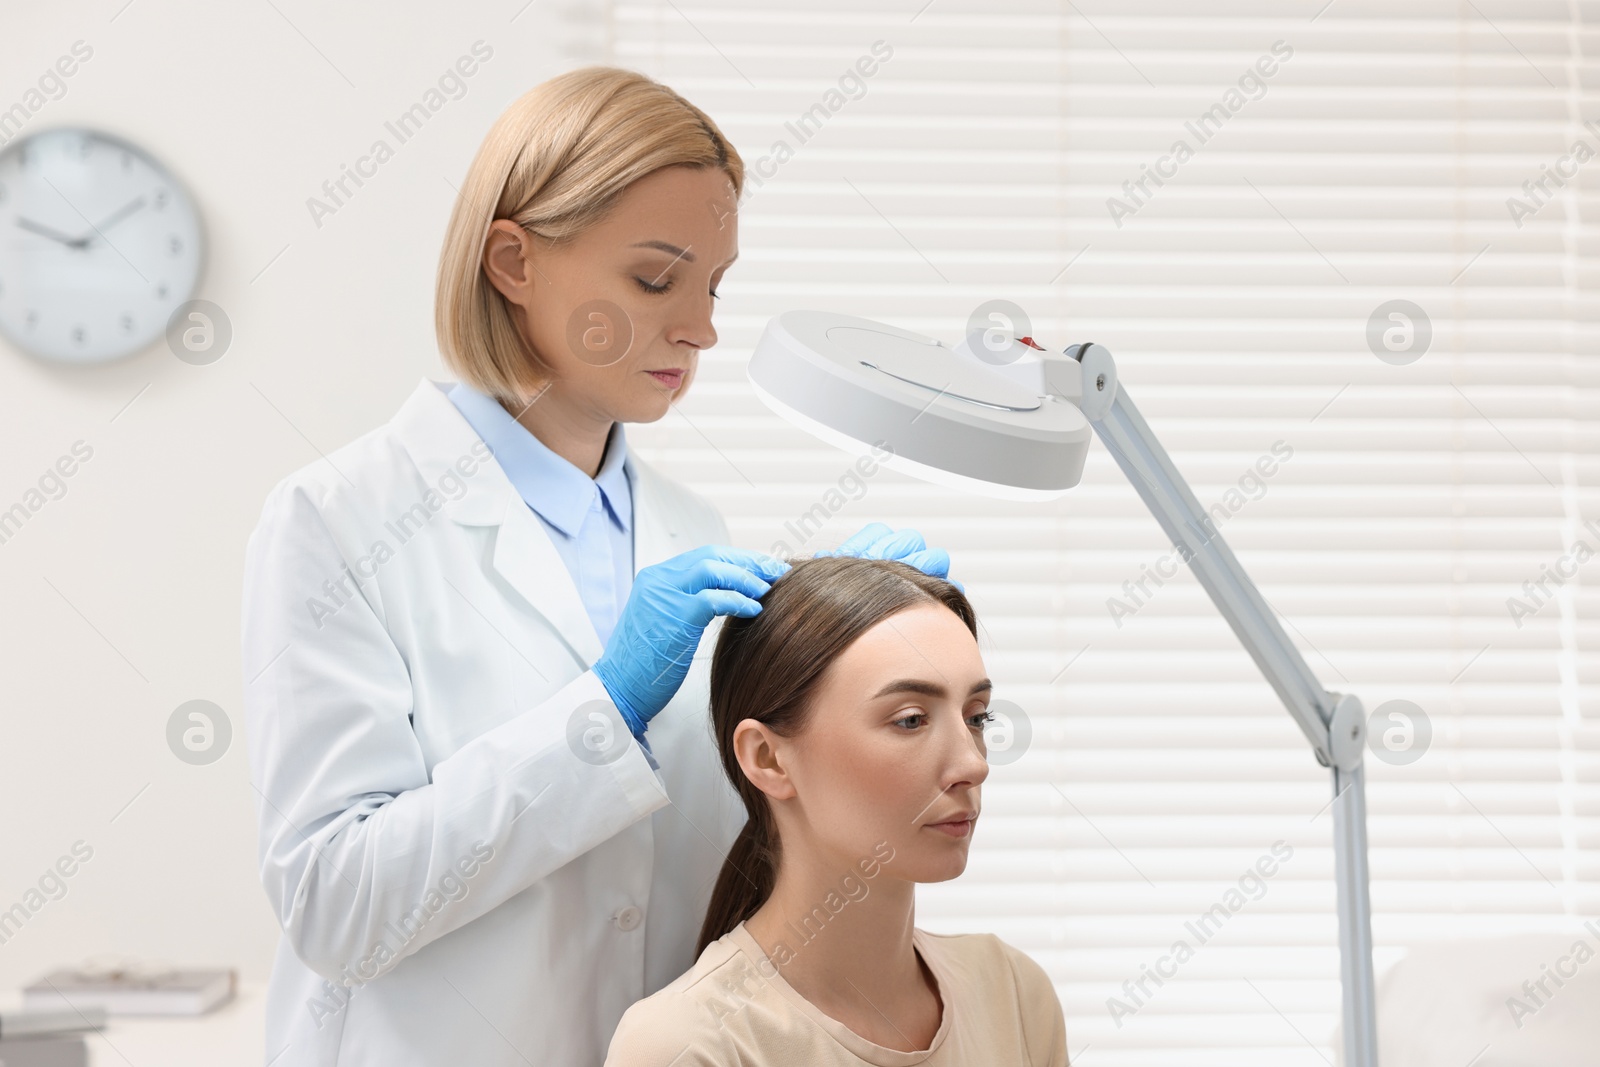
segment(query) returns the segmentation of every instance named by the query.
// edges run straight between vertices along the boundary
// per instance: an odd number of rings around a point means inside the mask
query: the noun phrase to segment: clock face
[[[172,311],[190,298],[198,281],[203,251],[199,216],[188,194],[162,166],[141,150],[114,137],[88,130],[56,129],[29,136],[0,151],[0,335],[36,356],[69,363],[100,363],[136,352],[163,334]]]

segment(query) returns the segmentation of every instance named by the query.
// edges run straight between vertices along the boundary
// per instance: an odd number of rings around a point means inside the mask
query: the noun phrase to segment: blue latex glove
[[[705,545],[638,571],[626,604],[604,652],[592,667],[636,738],[642,738],[648,723],[670,700],[682,684],[706,627],[716,615],[755,616],[762,610],[758,602],[776,578],[789,569],[789,564],[766,554],[718,545]]]
[[[948,580],[964,593],[964,586],[958,581],[948,577],[950,561],[946,550],[927,548],[921,535],[913,529],[903,529],[897,532],[882,522],[872,522],[845,541],[836,549],[817,551],[818,556],[848,555],[863,558],[892,559],[901,561],[930,575]]]

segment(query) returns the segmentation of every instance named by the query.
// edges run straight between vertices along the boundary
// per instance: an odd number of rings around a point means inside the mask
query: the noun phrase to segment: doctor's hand
[[[854,556],[862,558],[893,559],[917,568],[928,575],[945,579],[965,593],[964,585],[948,576],[950,560],[946,550],[927,548],[921,535],[913,529],[903,529],[897,532],[882,522],[874,522],[865,526],[835,549],[818,551],[817,556]]]
[[[756,616],[762,609],[757,600],[766,594],[772,582],[789,569],[789,564],[766,554],[726,546],[705,545],[639,571],[621,615],[604,652],[592,667],[636,738],[642,737],[647,724],[671,699],[684,680],[705,629],[716,615]]]

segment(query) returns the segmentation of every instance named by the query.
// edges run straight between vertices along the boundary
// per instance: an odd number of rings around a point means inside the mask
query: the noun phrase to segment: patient
[[[1048,976],[1031,958],[989,934],[939,935],[914,927],[914,884],[955,879],[965,868],[988,768],[982,739],[991,687],[977,644],[974,609],[956,587],[900,562],[849,557],[802,559],[772,585],[755,618],[726,617],[715,646],[710,679],[712,725],[726,770],[749,815],[720,872],[700,936],[697,962],[689,972],[626,1011],[610,1045],[606,1064],[621,1067],[896,1065],[1049,1065],[1067,1065],[1063,1013]]]

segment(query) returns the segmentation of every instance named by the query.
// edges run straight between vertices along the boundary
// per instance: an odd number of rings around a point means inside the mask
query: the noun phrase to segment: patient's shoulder
[[[1023,952],[990,933],[968,933],[954,934],[936,933],[918,928],[916,932],[921,946],[941,959],[949,967],[964,977],[978,977],[990,981],[1012,973],[1031,984],[1043,979],[1048,982],[1042,968]]]
[[[975,1001],[985,1003],[989,1011],[1009,1016],[1012,1025],[1020,1026],[1031,1064],[1066,1065],[1064,1017],[1054,985],[1045,969],[1029,955],[991,934],[934,934],[919,929],[918,933],[929,952],[939,953],[946,970],[971,989]]]
[[[757,982],[752,962],[727,936],[707,946],[693,967],[661,990],[629,1007],[612,1037],[605,1064],[635,1067],[707,1067],[740,1062],[725,1020],[746,1008],[764,983]]]

